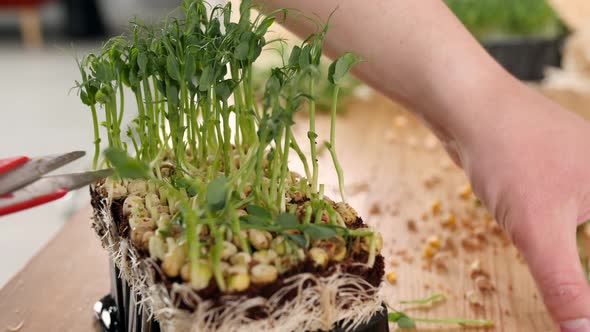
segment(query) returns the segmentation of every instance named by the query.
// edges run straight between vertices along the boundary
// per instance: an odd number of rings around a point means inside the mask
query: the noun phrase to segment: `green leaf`
[[[132,179],[149,178],[150,176],[150,169],[148,165],[142,162],[132,158],[128,156],[126,152],[118,148],[114,147],[109,147],[104,151],[105,157],[109,162],[111,166],[117,175],[122,178]]]
[[[287,239],[292,241],[298,245],[299,247],[306,248],[308,245],[308,243],[304,235],[300,234],[282,233],[283,236]]]
[[[298,227],[299,226],[299,222],[297,218],[292,214],[288,213],[281,213],[280,215],[279,213],[277,220],[277,224],[284,228],[285,229],[294,229]]]
[[[169,54],[166,61],[166,66],[168,75],[174,80],[176,81],[180,81],[181,80],[180,67],[178,60],[173,54]]]
[[[217,211],[222,209],[225,207],[227,194],[227,180],[224,176],[220,176],[209,183],[207,187],[206,194],[207,205],[211,211]]]
[[[184,67],[185,75],[185,80],[187,83],[192,81],[192,77],[194,76],[196,69],[196,63],[195,59],[193,55],[189,53],[189,54],[186,55],[185,60],[185,69]]]
[[[81,91],[80,96],[81,99],[84,105],[90,106],[94,105],[94,99],[92,95],[92,97],[88,95],[85,91]]]
[[[203,69],[203,71],[200,77],[199,78],[198,87],[199,85],[199,90],[203,92],[207,91],[212,84],[214,79],[214,72],[213,67],[209,66],[208,66]]]
[[[275,17],[273,16],[268,16],[259,24],[256,30],[256,35],[260,36],[264,36],[269,28],[274,22],[275,21]]]
[[[308,67],[311,63],[310,46],[309,44],[304,46],[301,50],[299,54],[299,60],[298,58],[299,67],[303,69],[304,68]]]
[[[355,64],[362,62],[362,59],[353,53],[347,52],[341,57],[333,62],[330,66],[328,72],[328,80],[332,83],[338,85],[342,82],[343,79]]]
[[[109,102],[111,97],[110,97],[113,92],[112,88],[111,87],[107,85],[108,86],[103,86],[100,90],[99,89],[95,95],[95,99],[98,103],[103,104],[105,104]]]
[[[251,9],[253,5],[251,0],[242,0],[240,4],[239,10],[240,14],[239,25],[242,29],[246,29],[250,23],[250,19]]]
[[[144,51],[138,54],[137,59],[137,64],[139,68],[142,73],[146,73],[147,71],[148,58]]]
[[[294,46],[291,52],[288,63],[290,67],[291,66],[297,66],[299,63],[299,59],[301,51],[301,48],[298,46]]]
[[[402,316],[397,322],[397,325],[401,328],[415,328],[416,326],[415,322],[410,317],[406,316]]]
[[[249,214],[250,215],[258,217],[264,219],[268,220],[272,220],[272,216],[270,212],[265,208],[259,205],[253,204],[251,204],[246,207],[246,209]]]
[[[178,177],[173,180],[174,182],[174,187],[179,189],[184,188],[188,194],[188,195],[192,197],[197,195],[199,191],[199,183],[196,182],[198,181],[190,181],[192,180],[184,177]]]
[[[336,236],[337,234],[336,230],[332,227],[328,225],[320,224],[308,224],[303,226],[303,232],[312,238],[315,239],[331,238]]]
[[[95,74],[95,76],[99,81],[104,82],[109,82],[113,80],[114,78],[114,74],[111,69],[109,65],[107,63],[99,62],[94,64],[93,63]]]
[[[416,327],[415,322],[412,318],[408,317],[405,313],[396,311],[395,311],[388,314],[388,321],[394,323],[395,323],[401,328],[414,328]]]
[[[245,229],[254,229],[270,231],[276,231],[280,230],[279,226],[271,224],[269,219],[259,218],[261,217],[250,215],[240,217],[241,227]]]
[[[225,6],[223,12],[223,21],[225,28],[226,26],[226,32],[229,25],[231,22],[231,17],[232,7],[231,2],[228,2]]]
[[[211,38],[215,38],[217,36],[221,35],[221,31],[220,26],[221,26],[220,22],[218,18],[214,18],[211,22],[210,20],[209,26],[207,30],[208,34]]]
[[[234,52],[234,56],[239,60],[247,60],[249,57],[251,50],[250,50],[252,42],[252,40],[255,36],[252,32],[248,31],[241,33],[239,43]]]
[[[237,85],[236,82],[231,79],[228,79],[218,83],[216,86],[216,95],[219,100],[223,101],[227,101],[233,92],[233,91]]]

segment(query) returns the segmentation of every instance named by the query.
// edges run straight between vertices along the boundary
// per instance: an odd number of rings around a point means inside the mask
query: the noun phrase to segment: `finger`
[[[532,274],[536,281],[546,306],[552,316],[559,325],[562,332],[590,332],[590,291],[587,284],[586,278],[580,263],[576,243],[574,223],[564,222],[566,220],[575,220],[575,216],[567,216],[564,215],[541,219],[537,219],[535,223],[521,223],[530,227],[522,227],[513,235],[515,243],[522,253],[530,268]]]

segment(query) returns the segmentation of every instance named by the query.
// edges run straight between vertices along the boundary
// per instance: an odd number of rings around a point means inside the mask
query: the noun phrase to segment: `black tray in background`
[[[529,81],[538,81],[543,79],[545,68],[550,67],[559,67],[561,63],[564,37],[549,38],[535,37],[506,37],[508,38],[491,39],[483,40],[481,43],[491,56],[508,71],[520,80]]]

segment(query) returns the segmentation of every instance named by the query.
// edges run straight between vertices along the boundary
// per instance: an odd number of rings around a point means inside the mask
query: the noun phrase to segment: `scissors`
[[[85,155],[85,151],[74,151],[68,153],[31,158],[24,156],[0,159],[0,216],[5,215],[40,205],[60,198],[66,195],[69,191],[77,189],[94,182],[111,174],[111,169],[59,175],[46,176],[44,175]]]

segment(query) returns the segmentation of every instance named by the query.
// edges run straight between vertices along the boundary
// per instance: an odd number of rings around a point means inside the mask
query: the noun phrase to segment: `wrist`
[[[512,124],[521,111],[528,111],[527,100],[538,98],[535,93],[523,84],[512,77],[495,64],[488,70],[479,69],[474,73],[466,73],[449,80],[454,83],[452,90],[447,86],[440,86],[441,93],[434,94],[436,106],[430,107],[424,112],[427,122],[449,151],[456,161],[462,164],[463,155],[472,149],[481,149],[489,137],[500,135],[506,126]]]

